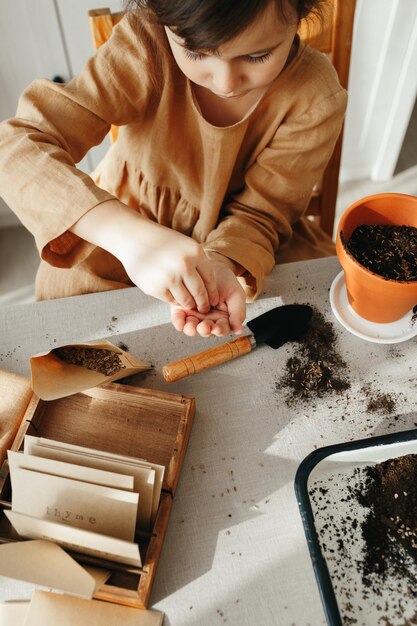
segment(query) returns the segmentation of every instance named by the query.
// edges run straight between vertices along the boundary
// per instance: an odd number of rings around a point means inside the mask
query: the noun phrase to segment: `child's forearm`
[[[130,233],[133,239],[136,230],[141,228],[141,224],[145,219],[140,214],[118,200],[114,199],[101,203],[90,210],[75,223],[70,229],[72,232],[88,242],[98,246],[111,253],[123,262],[121,258],[123,250],[126,250],[130,237],[126,237],[126,233]]]
[[[153,222],[117,200],[110,200],[97,205],[81,218],[71,229],[78,236],[108,251],[121,261],[132,281],[146,293],[173,304],[179,304],[183,310],[173,312],[173,326],[189,335],[210,333],[224,335],[233,332],[241,333],[245,314],[245,295],[235,276],[243,269],[232,260],[212,250],[204,250],[202,246],[191,238]],[[206,314],[219,303],[223,319],[216,323],[201,317],[189,317],[187,311],[196,309],[202,314]]]
[[[123,262],[123,257],[129,254],[129,248],[131,241],[136,249],[141,240],[145,242],[147,237],[157,225],[141,215],[117,199],[113,199],[99,204],[84,215],[70,230],[83,239],[106,250]],[[231,259],[214,250],[206,249],[205,251],[208,258],[213,261],[220,261],[227,265],[237,277],[243,272],[243,267]]]
[[[218,291],[212,263],[206,254],[201,244],[191,238],[143,217],[137,212],[116,199],[104,202],[93,208],[72,226],[70,230],[83,239],[113,254],[123,265],[132,282],[148,294],[168,302],[177,304],[188,309],[196,308],[200,311],[205,312],[218,303]]]

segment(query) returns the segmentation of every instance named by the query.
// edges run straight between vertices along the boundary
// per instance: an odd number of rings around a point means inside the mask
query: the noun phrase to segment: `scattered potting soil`
[[[84,367],[88,369],[93,370],[108,376],[115,374],[125,367],[117,353],[106,349],[87,347],[66,346],[54,349],[52,352],[63,361],[70,364]]]
[[[380,413],[388,415],[394,412],[396,405],[396,399],[394,394],[390,393],[386,393],[372,389],[370,384],[365,384],[361,390],[364,394],[367,400],[366,412],[371,413]]]
[[[333,392],[340,393],[350,387],[350,383],[346,376],[346,363],[337,351],[337,340],[333,325],[325,319],[323,315],[313,306],[313,313],[309,328],[304,337],[296,342],[295,355],[287,360],[285,374],[275,384],[276,390],[283,388],[288,389],[287,404],[291,404],[297,400],[304,400],[321,396],[325,393]]]
[[[408,626],[417,623],[417,588],[415,583],[417,575],[417,455],[410,454],[373,465],[361,466],[328,476],[324,479],[315,481],[309,491],[317,531],[322,552],[327,564],[342,616],[342,624],[397,626]]]
[[[364,225],[355,228],[346,244],[349,251],[360,264],[371,271],[385,278],[401,281],[417,281],[417,228],[412,226],[380,225]]]

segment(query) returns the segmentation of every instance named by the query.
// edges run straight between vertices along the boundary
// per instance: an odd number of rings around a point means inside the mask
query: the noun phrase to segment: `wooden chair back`
[[[299,30],[300,38],[312,47],[328,55],[337,72],[341,85],[347,89],[348,82],[355,4],[355,0],[329,0],[324,9],[323,20],[315,17],[302,20]],[[339,177],[343,130],[339,137],[334,150],[320,182],[314,190],[308,209],[307,214],[317,219],[321,228],[331,236],[333,232]],[[123,12],[111,13],[109,8],[89,10],[90,25],[95,49],[99,48],[110,36],[113,28],[122,18]],[[117,127],[112,126],[110,133],[111,140],[116,141],[118,131]]]
[[[316,16],[310,19],[302,20],[299,30],[300,38],[312,47],[328,55],[337,72],[341,86],[347,89],[348,83],[355,5],[355,0],[329,0],[324,9],[324,14],[322,23]],[[320,182],[315,188],[307,211],[307,215],[316,216],[321,228],[332,237],[333,233],[338,187],[343,135],[343,129],[338,139],[331,157]]]

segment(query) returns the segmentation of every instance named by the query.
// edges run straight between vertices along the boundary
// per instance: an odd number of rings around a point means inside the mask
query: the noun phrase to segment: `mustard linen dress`
[[[125,287],[132,284],[120,262],[107,252],[80,239],[67,230],[90,209],[114,196],[154,221],[181,232],[237,262],[243,269],[242,279],[249,301],[260,292],[264,278],[277,261],[299,260],[333,254],[332,242],[303,216],[314,188],[329,159],[342,126],[347,97],[327,56],[300,43],[295,57],[274,81],[258,103],[237,124],[217,128],[203,118],[194,100],[190,83],[174,62],[162,27],[145,22],[140,39],[132,21],[127,16],[114,29],[110,40],[86,63],[80,75],[63,86],[41,78],[30,85],[20,98],[16,118],[0,123],[0,194],[35,238],[42,259],[37,278],[37,299],[47,299]],[[91,177],[75,167],[91,147],[102,142],[112,124],[120,126],[119,137]]]

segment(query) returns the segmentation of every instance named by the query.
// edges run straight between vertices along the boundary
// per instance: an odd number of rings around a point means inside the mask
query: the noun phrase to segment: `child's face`
[[[298,19],[295,10],[288,5],[287,9],[288,23],[283,22],[277,13],[274,3],[270,2],[265,11],[243,32],[224,44],[215,53],[207,52],[203,53],[188,51],[183,45],[183,41],[166,27],[167,36],[174,57],[180,69],[190,81],[207,89],[222,98],[239,98],[247,95],[255,90],[264,90],[279,75],[286,63],[298,26]]]

